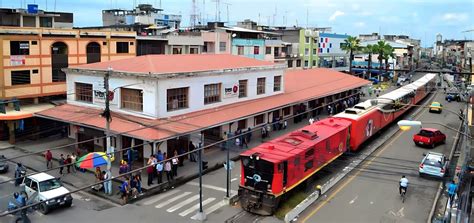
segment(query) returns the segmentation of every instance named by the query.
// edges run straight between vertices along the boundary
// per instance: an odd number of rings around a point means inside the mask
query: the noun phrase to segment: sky
[[[216,10],[216,0],[195,0],[198,13],[205,21],[215,21],[216,11],[220,11],[221,21],[229,21],[230,26],[245,19],[250,19],[265,25],[312,27],[332,27],[332,32],[336,33],[353,35],[373,33],[390,34],[399,34],[408,35],[413,38],[422,40],[422,46],[432,46],[438,33],[442,34],[444,39],[473,39],[474,32],[462,32],[469,30],[474,30],[474,0],[468,0],[220,0],[220,10]],[[54,10],[74,13],[74,26],[77,27],[102,25],[101,10],[113,8],[130,9],[138,3],[148,3],[159,7],[160,1],[165,13],[182,14],[184,27],[190,23],[190,16],[192,9],[192,0],[64,0],[0,0],[1,7],[12,7],[17,8],[33,2],[38,4],[40,9]]]

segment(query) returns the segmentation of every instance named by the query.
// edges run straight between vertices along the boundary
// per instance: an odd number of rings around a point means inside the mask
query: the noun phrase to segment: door
[[[55,82],[65,82],[66,80],[66,74],[60,69],[64,68],[68,68],[68,48],[66,44],[62,42],[55,42],[51,47],[51,57],[52,77],[52,81]]]
[[[101,60],[101,53],[100,44],[99,44],[96,42],[91,42],[87,44],[86,50],[87,64],[92,63],[100,62]]]
[[[283,187],[286,187],[288,178],[288,161],[284,161],[283,164]]]

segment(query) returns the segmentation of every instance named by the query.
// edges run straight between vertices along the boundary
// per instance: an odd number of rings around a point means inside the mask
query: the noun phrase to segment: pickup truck
[[[445,143],[446,139],[446,135],[444,134],[440,131],[436,129],[432,128],[422,128],[419,133],[414,135],[413,138],[414,143],[418,146],[428,146],[432,148],[434,148],[437,144],[444,143]]]

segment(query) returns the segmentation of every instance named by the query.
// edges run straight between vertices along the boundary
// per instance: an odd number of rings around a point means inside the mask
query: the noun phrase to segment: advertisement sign
[[[12,55],[14,56],[10,56],[10,65],[13,66],[18,66],[25,65],[25,56],[23,55]]]
[[[224,98],[228,98],[237,97],[239,92],[239,85],[237,84],[231,84],[229,85],[225,85],[224,88]]]

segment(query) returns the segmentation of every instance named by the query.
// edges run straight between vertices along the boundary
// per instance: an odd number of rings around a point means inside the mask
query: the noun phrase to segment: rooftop
[[[110,67],[115,71],[130,73],[143,73],[147,74],[152,73],[157,74],[194,72],[220,70],[259,67],[272,67],[276,65],[271,62],[258,60],[245,57],[226,54],[183,54],[179,55],[147,55],[118,60],[87,64],[76,66],[72,66],[69,68],[74,69],[99,70],[105,71]]]
[[[129,136],[148,141],[153,141],[169,139],[180,135],[202,130],[214,126],[218,126],[267,112],[272,109],[281,108],[298,104],[306,100],[319,98],[363,86],[370,83],[365,80],[329,69],[320,68],[316,69],[289,71],[284,75],[285,91],[284,93],[268,97],[246,101],[236,103],[162,119],[147,119],[115,112],[112,113],[111,132]],[[88,127],[101,130],[105,128],[105,119],[100,116],[102,110],[68,104],[34,114],[36,116],[71,123],[76,125]]]

